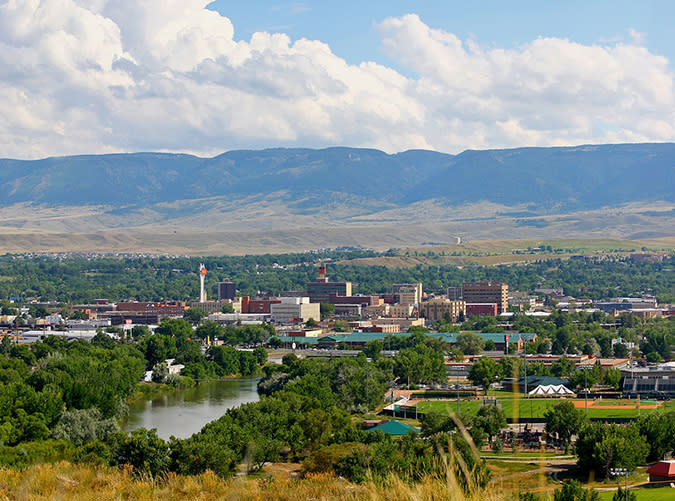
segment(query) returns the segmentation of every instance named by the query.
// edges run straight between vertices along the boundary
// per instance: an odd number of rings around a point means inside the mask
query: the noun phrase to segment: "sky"
[[[25,159],[77,154],[146,151],[187,152],[207,156],[234,149],[347,146],[377,148],[391,153],[418,148],[454,153],[474,149],[632,142],[675,141],[675,1],[647,1],[402,1],[285,2],[254,0],[0,0],[0,157]]]

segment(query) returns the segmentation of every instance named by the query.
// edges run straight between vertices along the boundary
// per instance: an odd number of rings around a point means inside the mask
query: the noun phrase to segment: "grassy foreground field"
[[[421,500],[443,499],[492,501],[504,498],[489,488],[485,490],[477,489],[467,495],[458,487],[452,475],[445,479],[427,479],[409,486],[396,477],[382,484],[369,483],[353,484],[328,474],[314,475],[304,479],[292,479],[282,476],[243,477],[230,480],[224,480],[210,472],[195,476],[184,476],[169,474],[160,478],[140,477],[133,475],[130,469],[80,465],[61,462],[54,464],[36,465],[22,471],[0,468],[0,499],[42,500],[53,499],[65,500],[178,499],[203,500],[223,499],[234,500],[282,500],[315,499]]]
[[[638,410],[636,400],[588,400],[588,418],[631,418],[646,414],[675,408],[675,401],[663,402],[659,407],[654,408],[654,402],[642,401]],[[574,402],[578,408],[585,409],[585,401],[581,399],[522,399],[498,397],[498,401],[507,417],[532,418],[543,418],[545,412],[558,403],[566,400]],[[457,404],[455,400],[430,400],[417,403],[418,410],[422,412],[431,410],[444,413],[456,412]],[[475,414],[482,402],[478,400],[461,400],[460,405],[460,412],[470,414]],[[604,407],[616,407],[614,408],[602,408]]]

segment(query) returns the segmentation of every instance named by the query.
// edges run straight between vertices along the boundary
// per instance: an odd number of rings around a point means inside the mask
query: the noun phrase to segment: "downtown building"
[[[506,283],[494,281],[484,281],[480,282],[462,283],[462,297],[465,302],[479,304],[495,303],[497,306],[497,315],[508,311],[508,286]]]
[[[352,296],[352,282],[329,282],[325,274],[326,270],[324,266],[319,267],[319,276],[315,281],[307,283],[307,295],[312,303],[330,303],[331,295],[340,296]]]

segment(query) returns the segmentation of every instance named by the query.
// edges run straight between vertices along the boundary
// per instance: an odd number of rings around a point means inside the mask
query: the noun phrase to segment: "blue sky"
[[[376,25],[388,17],[396,17],[415,12],[428,26],[451,32],[463,40],[472,39],[485,47],[514,48],[540,37],[558,37],[588,45],[630,40],[631,29],[643,36],[646,45],[652,53],[667,56],[672,66],[675,59],[675,1],[669,0],[566,0],[556,1],[536,0],[414,1],[396,0],[384,1],[378,0],[326,2],[312,1],[282,2],[259,0],[238,1],[216,0],[209,7],[232,19],[236,40],[249,40],[254,32],[261,31],[286,33],[293,40],[304,38],[320,40],[329,44],[335,54],[355,65],[363,61],[375,61],[401,70],[400,66],[382,51]]]
[[[134,151],[177,151],[209,155],[240,148],[352,146],[378,148],[390,153],[419,148],[455,153],[468,149],[675,141],[675,0],[630,1],[529,1],[404,1],[343,0],[339,2],[196,0],[45,0],[37,2],[0,1],[0,157],[33,158],[56,155]]]

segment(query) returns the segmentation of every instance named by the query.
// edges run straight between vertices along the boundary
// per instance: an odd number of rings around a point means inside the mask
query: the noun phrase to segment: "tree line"
[[[6,255],[0,257],[0,298],[19,297],[34,297],[41,301],[57,301],[65,304],[89,302],[96,298],[106,298],[116,301],[132,298],[144,301],[197,299],[199,292],[198,266],[203,261],[209,271],[206,278],[209,297],[217,296],[216,283],[228,277],[236,283],[241,294],[253,296],[260,292],[276,294],[286,290],[304,289],[307,282],[316,279],[318,262],[331,261],[329,276],[331,280],[355,282],[356,292],[366,294],[390,293],[393,283],[423,282],[426,291],[442,294],[447,286],[458,286],[465,282],[481,280],[505,281],[513,289],[529,291],[537,287],[562,287],[567,295],[583,298],[599,299],[648,293],[656,295],[661,303],[675,302],[675,280],[671,271],[675,259],[671,256],[658,263],[639,262],[619,257],[586,260],[566,259],[547,259],[522,265],[474,266],[459,267],[450,265],[431,266],[419,265],[409,268],[389,268],[382,266],[360,266],[349,263],[353,258],[378,256],[373,251],[331,251],[319,254],[311,253],[251,256],[233,256],[194,258],[78,258],[29,257]]]

